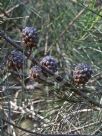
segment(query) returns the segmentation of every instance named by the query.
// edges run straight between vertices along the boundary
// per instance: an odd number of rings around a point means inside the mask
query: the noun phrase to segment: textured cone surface
[[[19,52],[21,51],[14,50],[10,53],[12,54],[9,54],[7,61],[7,64],[8,68],[13,69],[22,69],[23,68],[23,64],[25,60],[25,55],[24,57],[23,53]]]
[[[35,28],[31,27],[25,27],[22,31],[22,37],[25,47],[25,48],[32,49],[32,48],[37,46],[38,41],[38,37],[37,30]]]
[[[55,73],[57,70],[58,64],[56,60],[57,59],[55,59],[51,56],[46,56],[41,60],[40,64],[49,70]],[[46,71],[42,71],[45,72],[46,74]]]
[[[90,65],[81,63],[82,64],[79,64],[76,66],[74,71],[73,72],[73,79],[76,84],[85,84],[87,81],[88,83],[88,81],[91,77],[92,73],[92,69],[91,69]]]
[[[40,76],[41,76],[42,72],[41,68],[38,66],[34,66],[30,69],[29,76],[31,80],[39,80]]]

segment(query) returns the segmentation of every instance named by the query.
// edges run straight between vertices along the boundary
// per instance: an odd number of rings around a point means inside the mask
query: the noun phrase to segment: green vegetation
[[[43,81],[41,80],[38,82],[32,81],[28,81],[29,74],[29,70],[32,64],[32,62],[28,59],[25,63],[23,67],[23,72],[19,71],[15,71],[9,70],[6,64],[8,54],[15,48],[11,45],[0,36],[0,128],[1,134],[5,136],[9,134],[18,136],[25,135],[30,135],[23,130],[14,126],[12,128],[9,122],[11,122],[17,126],[34,132],[46,134],[89,134],[98,136],[102,135],[102,77],[102,32],[102,4],[101,0],[0,0],[0,31],[4,31],[11,39],[21,47],[22,47],[22,34],[21,30],[27,26],[32,26],[37,28],[39,38],[37,48],[36,47],[32,50],[32,54],[39,63],[44,56],[49,54],[53,56],[58,60],[58,72],[56,74],[61,76],[65,81],[61,82],[57,82],[53,76],[45,76]],[[72,71],[77,63],[86,63],[91,65],[93,70],[92,78],[89,81],[85,86],[77,87],[75,85],[72,81],[71,71]],[[21,78],[18,77],[18,74],[24,76]],[[7,120],[8,122],[4,121]]]

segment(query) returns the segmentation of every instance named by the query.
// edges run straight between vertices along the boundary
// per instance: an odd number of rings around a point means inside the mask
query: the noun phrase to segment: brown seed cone
[[[25,48],[30,50],[35,47],[37,47],[38,39],[38,34],[36,29],[32,27],[25,27],[22,31],[22,40],[24,44],[24,46]]]
[[[31,80],[39,81],[37,80],[39,80],[41,75],[42,75],[42,71],[40,67],[38,66],[34,66],[30,69],[29,76]]]
[[[7,61],[7,63],[6,63],[9,69],[18,70],[22,69],[23,67],[24,62],[26,59],[26,58],[23,54],[22,52],[21,54],[21,52],[17,50],[13,50],[8,56]]]
[[[41,65],[49,70],[54,73],[57,72],[58,67],[58,63],[57,63],[56,59],[51,56],[45,56],[40,62]],[[43,70],[44,73],[47,73],[46,70]]]
[[[87,81],[91,78],[92,72],[92,71],[91,67],[87,64],[79,63],[75,68],[75,70],[73,72],[73,79],[75,84],[78,85],[82,84],[83,85],[87,82],[89,82]]]

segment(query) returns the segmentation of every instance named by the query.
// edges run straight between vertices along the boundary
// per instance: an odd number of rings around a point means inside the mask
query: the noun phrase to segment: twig
[[[22,108],[24,107],[18,106],[14,103],[11,101],[10,100],[11,108],[22,112],[22,114],[29,113],[30,114],[34,117],[36,117],[46,122],[47,123],[50,121],[48,119],[44,119],[44,117],[40,115],[35,113],[34,111],[30,110],[26,107]]]
[[[61,38],[64,34],[74,23],[84,12],[86,9],[86,7],[80,11],[75,17],[68,25],[64,31],[60,34],[60,36]]]
[[[69,0],[72,2],[75,4],[76,4],[81,7],[85,7],[84,8],[86,7],[88,11],[90,11],[98,16],[100,16],[102,19],[102,15],[101,15],[98,13],[94,11],[87,6],[83,4],[83,3],[78,1],[78,2],[75,0]]]
[[[84,92],[85,92],[85,89],[83,93],[83,89],[77,89],[73,88],[73,90],[71,87],[71,91],[75,92],[77,94],[81,97],[83,98],[90,103],[95,106],[102,108],[102,104],[99,103],[94,100],[86,95]]]
[[[9,15],[7,15],[15,9],[24,4],[22,3],[18,4],[17,4],[10,8],[9,10],[5,11],[4,10],[0,8],[0,9],[2,13],[1,15],[0,13],[0,17],[2,17],[6,16],[8,19]]]
[[[9,18],[9,16],[4,10],[0,8],[0,10],[5,16]],[[21,32],[22,28],[21,29],[18,25],[14,20],[13,23]]]
[[[71,112],[71,113],[66,116],[70,116],[73,115],[73,116],[79,113],[90,112],[94,111],[92,110],[94,109],[82,109],[80,110]],[[96,111],[100,111],[101,110],[97,108]]]
[[[22,2],[19,4],[18,4],[11,8],[7,11],[5,11],[5,10],[0,8],[0,12],[1,10],[2,14],[0,14],[0,17],[3,17],[4,16],[8,18],[11,16],[7,15],[14,10],[14,9],[19,7],[20,6],[28,3],[28,0],[27,0],[23,2]],[[15,26],[21,31],[23,29],[19,26],[18,25],[15,21],[12,21]]]
[[[81,127],[79,127],[70,131],[70,133],[74,132],[78,130],[80,130],[84,128],[86,128],[92,126],[97,125],[102,123],[102,121],[99,121],[95,122],[85,125]]]
[[[47,55],[48,45],[48,34],[47,32],[46,37],[45,48],[44,55]]]

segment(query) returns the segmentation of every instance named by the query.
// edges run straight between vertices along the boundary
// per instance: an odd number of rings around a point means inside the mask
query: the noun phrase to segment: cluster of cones
[[[29,76],[31,80],[38,80],[40,76],[42,73],[46,75],[47,73],[46,69],[47,69],[54,73],[58,71],[58,63],[56,59],[52,56],[50,55],[46,55],[48,56],[44,56],[40,62],[40,65],[46,68],[44,70],[39,66],[35,65],[30,68],[29,72]],[[25,27],[22,31],[22,41],[24,50],[29,51],[30,55],[32,54],[32,49],[37,47],[38,41],[38,33],[36,29],[32,27]],[[73,73],[72,76],[73,80],[76,85],[84,84],[88,82],[88,81],[91,77],[92,73],[92,69],[91,69],[90,65],[82,63],[80,63],[76,65],[72,73]],[[23,53],[17,50],[13,50],[8,56],[7,61],[7,63],[6,63],[9,69],[16,70],[18,70],[23,69],[23,65],[27,58]]]

